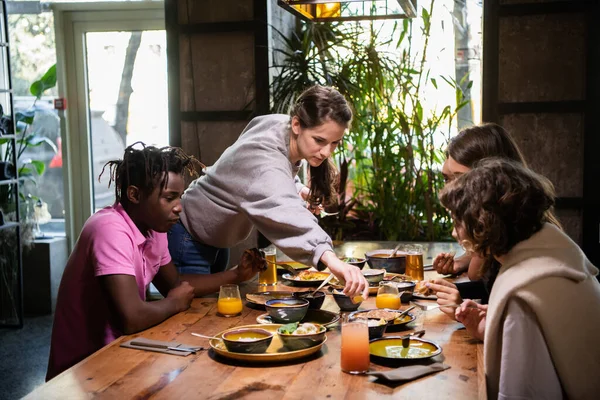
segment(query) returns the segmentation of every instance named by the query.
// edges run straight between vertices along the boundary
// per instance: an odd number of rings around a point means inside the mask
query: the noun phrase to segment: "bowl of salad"
[[[362,270],[366,262],[366,258],[348,257],[340,257],[341,260],[346,263],[352,265],[356,266],[360,269]]]
[[[300,350],[315,346],[321,343],[325,340],[326,328],[320,324],[312,323],[296,323],[298,322],[284,325],[278,328],[277,333],[285,346],[291,350]]]

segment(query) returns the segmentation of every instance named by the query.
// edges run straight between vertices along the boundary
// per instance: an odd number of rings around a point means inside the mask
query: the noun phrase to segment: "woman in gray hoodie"
[[[314,208],[329,203],[334,195],[335,168],[330,161],[330,156],[341,141],[351,121],[352,112],[344,97],[332,87],[315,86],[308,89],[299,96],[289,115],[276,114],[256,117],[246,127],[236,142],[226,150],[206,174],[192,183],[183,195],[181,221],[169,234],[169,249],[174,262],[182,273],[206,273],[215,272],[227,264],[228,249],[246,239],[254,226],[270,241],[292,259],[322,270],[327,267],[336,276],[346,282],[345,293],[349,295],[368,294],[368,284],[358,268],[342,262],[334,253],[331,239],[319,225],[317,219],[306,206],[306,200]],[[305,189],[296,176],[303,159],[310,165],[310,187]]]

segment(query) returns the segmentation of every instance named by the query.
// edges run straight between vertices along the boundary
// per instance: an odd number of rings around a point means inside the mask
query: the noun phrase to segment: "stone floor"
[[[0,328],[0,400],[9,400],[18,399],[29,393],[37,386],[44,383],[48,359],[53,315],[42,316],[25,318],[23,329],[12,329]]]

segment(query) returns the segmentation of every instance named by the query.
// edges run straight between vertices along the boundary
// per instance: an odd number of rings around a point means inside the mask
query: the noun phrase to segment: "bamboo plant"
[[[451,77],[431,77],[426,61],[431,33],[431,17],[436,0],[431,0],[425,7],[421,7],[419,25],[407,19],[400,22],[377,23],[307,24],[290,38],[283,38],[287,48],[278,50],[280,62],[274,65],[278,73],[272,81],[273,111],[285,112],[299,93],[312,84],[332,85],[344,94],[354,108],[354,121],[335,157],[341,172],[338,215],[322,219],[321,224],[336,240],[362,238],[385,240],[433,240],[448,239],[451,227],[449,217],[437,199],[437,194],[443,184],[440,168],[443,158],[443,149],[435,146],[434,137],[442,135],[449,140],[458,110],[467,104],[459,84]],[[429,112],[425,111],[424,86],[429,84],[437,90],[439,81],[454,88],[457,102]],[[413,39],[418,28],[422,40]],[[348,187],[353,188],[349,197]]]

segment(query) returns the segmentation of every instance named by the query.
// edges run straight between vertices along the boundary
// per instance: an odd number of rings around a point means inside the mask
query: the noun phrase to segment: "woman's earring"
[[[474,251],[474,245],[470,240],[466,240],[466,239],[459,242],[460,246],[468,253],[473,253]]]

